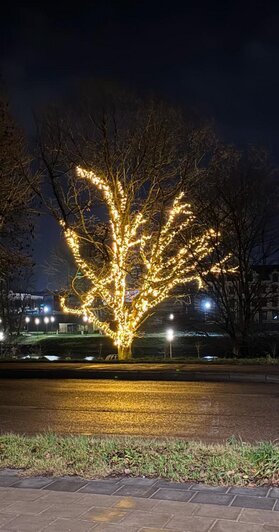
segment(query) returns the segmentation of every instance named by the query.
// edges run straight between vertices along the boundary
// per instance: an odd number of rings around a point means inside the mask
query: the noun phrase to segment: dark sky
[[[1,13],[0,28],[1,49],[0,54],[0,68],[15,114],[31,135],[32,129],[32,111],[36,106],[58,98],[74,83],[89,78],[108,78],[141,91],[152,91],[175,102],[196,107],[215,119],[218,130],[227,141],[239,144],[260,143],[268,146],[275,160],[279,160],[279,1],[202,1],[189,2],[163,1],[159,2],[98,0],[90,2],[75,2],[73,7],[62,2],[32,5],[27,2],[20,4],[10,2]],[[42,262],[51,250],[52,241],[58,238],[53,221],[47,220],[42,223],[40,239],[36,243],[36,256]],[[45,279],[41,273],[38,277],[38,287],[43,287]]]

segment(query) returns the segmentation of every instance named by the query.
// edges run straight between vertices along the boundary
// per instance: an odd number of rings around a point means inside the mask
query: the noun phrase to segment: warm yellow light
[[[109,336],[119,348],[129,348],[138,329],[153,308],[172,294],[174,288],[181,284],[196,281],[200,287],[202,282],[197,270],[198,263],[210,255],[214,249],[218,234],[212,229],[198,237],[193,237],[184,246],[173,245],[179,235],[188,227],[193,225],[195,218],[189,204],[185,202],[183,192],[179,193],[174,199],[164,223],[156,230],[148,228],[148,221],[140,211],[135,208],[129,200],[129,195],[120,181],[115,177],[111,180],[105,177],[98,176],[93,172],[77,167],[77,173],[80,178],[86,179],[101,192],[108,211],[110,223],[110,243],[107,248],[110,259],[109,264],[103,272],[98,271],[82,256],[81,249],[82,240],[78,232],[61,221],[66,240],[79,269],[91,285],[88,291],[79,295],[81,302],[80,308],[69,308],[64,297],[60,299],[64,312],[76,314],[91,322]],[[141,270],[141,275],[137,282],[137,294],[128,302],[129,278],[132,262],[131,258],[135,253]],[[103,321],[94,310],[95,300],[101,300],[104,307],[112,313],[112,321]],[[226,263],[210,267],[208,272],[216,272]]]

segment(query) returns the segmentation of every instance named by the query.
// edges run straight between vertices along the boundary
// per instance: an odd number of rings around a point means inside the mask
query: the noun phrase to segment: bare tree
[[[0,96],[0,177],[1,181],[0,194],[0,271],[1,293],[1,316],[5,329],[11,329],[11,321],[8,317],[9,288],[17,280],[21,279],[30,268],[32,264],[31,253],[31,240],[33,232],[33,217],[32,202],[34,195],[34,185],[38,178],[30,172],[30,157],[27,152],[24,136],[14,121],[10,113],[8,104],[3,96]]]
[[[81,306],[69,307],[66,294],[62,299],[62,303],[67,312],[86,314],[96,325],[110,336],[118,347],[119,358],[125,359],[131,357],[131,344],[140,327],[158,303],[171,296],[176,286],[200,279],[196,269],[197,258],[188,253],[189,247],[194,248],[199,261],[203,261],[213,247],[208,244],[214,237],[213,232],[201,230],[181,188],[182,183],[187,183],[188,193],[195,183],[204,176],[204,161],[211,148],[212,140],[208,127],[194,127],[184,121],[180,112],[151,101],[145,104],[126,97],[104,103],[96,108],[84,105],[76,111],[72,108],[63,111],[51,110],[38,124],[38,143],[42,170],[47,177],[52,191],[52,201],[44,199],[59,222],[77,264],[77,272],[72,282],[72,291],[81,302]],[[187,231],[187,246],[181,246],[180,234]]]
[[[72,279],[74,277],[76,270],[76,265],[71,253],[65,241],[64,240],[51,251],[48,259],[43,267],[45,273],[47,277],[47,289],[54,293],[67,291],[70,288]]]
[[[264,297],[270,297],[267,293],[263,294],[263,285],[261,277],[257,272],[257,265],[266,264],[278,248],[278,235],[275,230],[275,211],[278,200],[278,192],[274,172],[265,153],[261,150],[249,149],[245,152],[239,152],[233,148],[220,146],[212,160],[208,172],[208,178],[203,186],[195,188],[195,202],[199,219],[203,225],[213,228],[216,234],[220,235],[216,242],[216,248],[212,258],[218,261],[220,253],[230,257],[230,261],[236,268],[233,275],[229,275],[225,268],[221,268],[219,274],[215,276],[203,275],[203,265],[199,265],[199,270],[207,290],[216,302],[218,311],[214,318],[229,335],[232,341],[234,354],[249,355],[249,340],[254,328],[254,319],[262,305]]]

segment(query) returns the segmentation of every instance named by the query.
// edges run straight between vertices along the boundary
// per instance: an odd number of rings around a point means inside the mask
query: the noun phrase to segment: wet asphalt
[[[22,380],[2,379],[0,383],[0,431],[4,433],[9,431],[31,434],[50,430],[61,434],[124,435],[184,437],[183,438],[207,441],[223,441],[232,436],[239,437],[246,441],[274,440],[279,438],[279,386],[274,384],[203,382],[173,382],[98,380],[20,379]]]

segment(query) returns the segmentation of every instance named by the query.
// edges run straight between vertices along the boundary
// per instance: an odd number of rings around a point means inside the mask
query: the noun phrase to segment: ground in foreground
[[[53,434],[46,434],[29,437],[19,435],[10,434],[0,436],[0,468],[21,468],[26,475],[77,475],[87,478],[99,478],[111,476],[131,476],[158,477],[164,479],[180,481],[195,481],[218,485],[279,485],[279,445],[267,442],[248,444],[233,439],[224,444],[205,444],[176,439],[155,439],[77,436],[60,437]]]

